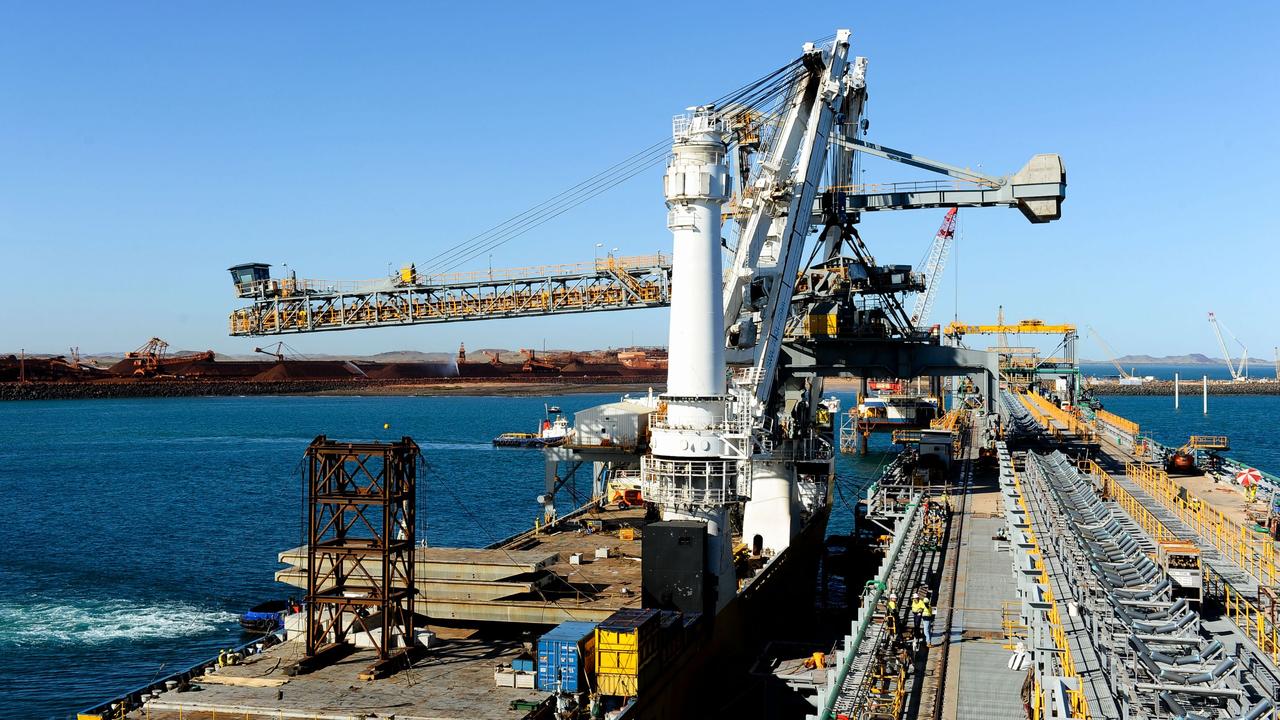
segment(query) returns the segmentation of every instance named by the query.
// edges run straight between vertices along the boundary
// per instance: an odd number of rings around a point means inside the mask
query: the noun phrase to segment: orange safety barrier
[[[1122,417],[1104,410],[1098,410],[1095,414],[1095,419],[1112,427],[1121,432],[1135,437],[1139,434],[1140,426],[1134,422]]]

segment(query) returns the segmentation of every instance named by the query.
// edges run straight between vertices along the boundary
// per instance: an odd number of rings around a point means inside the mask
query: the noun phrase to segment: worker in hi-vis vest
[[[929,600],[925,591],[918,590],[912,595],[911,610],[915,627],[922,629],[922,636],[926,644],[931,644],[931,628],[933,612]]]

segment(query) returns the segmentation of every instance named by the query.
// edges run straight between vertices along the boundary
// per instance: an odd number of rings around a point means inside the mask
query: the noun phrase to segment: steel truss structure
[[[415,618],[413,607],[415,588],[414,568],[416,481],[422,465],[418,444],[406,436],[396,443],[343,443],[319,436],[307,447],[303,471],[307,496],[308,532],[306,658],[314,659],[343,644],[358,642],[374,647],[382,664],[414,648]]]
[[[651,256],[602,258],[592,263],[426,277],[402,285],[391,280],[351,283],[310,280],[268,280],[237,287],[239,296],[251,299],[251,305],[233,310],[228,321],[231,336],[247,336],[309,332],[500,318],[669,306],[672,260],[665,254]]]

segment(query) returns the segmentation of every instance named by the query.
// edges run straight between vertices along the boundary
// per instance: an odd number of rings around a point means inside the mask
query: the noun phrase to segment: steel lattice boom
[[[360,282],[347,282],[268,278],[262,265],[257,276],[237,276],[236,294],[252,303],[231,313],[228,327],[232,336],[269,335],[514,317],[668,306],[670,302],[671,258],[664,254],[634,257],[604,257],[594,262],[430,276],[422,276],[409,269],[398,278]]]

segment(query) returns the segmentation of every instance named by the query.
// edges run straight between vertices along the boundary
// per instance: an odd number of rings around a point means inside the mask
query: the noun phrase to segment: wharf
[[[470,720],[474,718],[522,718],[530,706],[543,702],[547,694],[531,689],[496,687],[493,666],[514,659],[522,649],[519,641],[490,638],[460,638],[443,640],[415,667],[377,682],[355,682],[357,673],[377,658],[372,650],[360,651],[302,677],[285,678],[282,668],[302,657],[302,642],[292,640],[251,658],[246,664],[219,669],[216,677],[257,681],[277,679],[288,682],[255,686],[202,683],[200,692],[167,693],[147,704],[145,710],[130,716],[155,720],[212,720],[216,718],[305,718],[319,720],[353,720],[394,715],[398,720]]]
[[[946,642],[940,653],[932,654],[927,672],[936,672],[932,666],[941,665],[945,674],[941,717],[959,720],[1024,720],[1025,715],[1020,694],[1025,674],[1008,668],[1010,649],[1006,647],[1005,607],[1019,603],[1008,541],[997,539],[1001,527],[1005,525],[1000,492],[993,478],[980,478],[970,483],[969,491],[962,496],[961,506],[953,522],[964,530],[955,540],[957,549],[954,599],[950,607],[938,603],[939,621],[948,624]]]
[[[566,620],[601,621],[620,609],[641,606],[641,540],[644,510],[589,507],[536,531],[521,533],[488,548],[418,548],[415,553],[416,609],[432,620],[426,629],[434,634],[430,650],[410,668],[378,681],[357,681],[357,675],[377,659],[372,650],[357,650],[335,663],[290,678],[284,670],[301,659],[305,650],[301,635],[249,657],[242,664],[217,669],[211,681],[197,676],[198,692],[165,692],[126,717],[149,720],[213,720],[217,718],[347,720],[394,716],[400,720],[459,720],[475,718],[522,718],[548,699],[548,693],[531,688],[499,687],[494,669],[530,652],[543,630]],[[291,566],[278,572],[278,580],[305,588],[307,555],[303,547],[282,551],[279,560]],[[623,539],[622,529],[633,529],[634,539]],[[608,558],[595,557],[599,548],[608,549]]]
[[[1253,531],[1256,524],[1250,512],[1251,504],[1235,486],[1219,482],[1207,475],[1168,476],[1168,484],[1161,487],[1174,497],[1186,493],[1187,498],[1197,498],[1206,506],[1204,511],[1192,511],[1187,501],[1154,497],[1150,491],[1154,486],[1147,478],[1129,476],[1129,471],[1143,464],[1143,460],[1125,448],[1104,438],[1096,462],[1164,528],[1175,537],[1201,546],[1203,561],[1216,575],[1245,597],[1257,599],[1260,586],[1274,587],[1276,583],[1275,558],[1279,544],[1264,533]]]
[[[1202,474],[1171,476],[1171,480],[1218,511],[1231,520],[1245,527],[1254,526],[1255,520],[1249,511],[1256,505],[1249,502],[1237,485],[1221,482],[1208,475]],[[1137,456],[1130,450],[1116,443],[1104,435],[1099,435],[1101,456],[1097,461],[1107,469],[1121,471],[1129,463],[1151,462]]]

